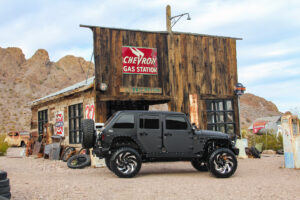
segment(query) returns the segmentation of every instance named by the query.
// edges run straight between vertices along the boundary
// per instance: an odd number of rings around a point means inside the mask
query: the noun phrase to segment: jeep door
[[[157,114],[143,114],[139,115],[137,136],[143,147],[147,153],[154,153],[161,152],[162,144],[162,128],[161,119],[161,115]]]
[[[166,115],[164,121],[164,140],[163,142],[167,152],[172,153],[176,152],[177,153],[188,153],[193,151],[193,134],[192,129],[190,125],[186,119],[184,115],[179,115],[173,114],[171,115]]]

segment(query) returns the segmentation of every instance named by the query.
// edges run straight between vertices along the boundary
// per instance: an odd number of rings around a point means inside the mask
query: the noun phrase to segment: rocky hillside
[[[242,128],[248,128],[251,124],[256,118],[280,115],[282,114],[278,109],[276,105],[270,101],[268,101],[261,97],[248,93],[247,93],[243,95],[242,96],[240,100],[241,123]]]
[[[51,62],[47,51],[42,49],[36,51],[36,52],[30,59],[26,59],[21,49],[17,48],[0,48],[0,133],[15,130],[29,130],[31,115],[30,107],[28,103],[34,100],[83,80],[85,79],[87,70],[90,63],[80,57],[66,56],[55,62]],[[275,104],[260,97],[248,93],[241,97],[241,121],[242,127],[248,127],[255,118],[267,116],[278,115],[280,114]],[[91,63],[90,77],[93,75],[93,64]]]
[[[0,48],[0,133],[15,130],[29,130],[31,115],[31,111],[28,103],[34,100],[83,80],[86,78],[86,73],[88,69],[89,63],[80,57],[66,56],[55,62],[51,62],[47,51],[42,49],[37,50],[33,56],[29,59],[26,59],[21,49],[17,48]],[[90,70],[90,76],[92,76],[93,70]],[[93,64],[91,63],[91,69],[93,69]]]

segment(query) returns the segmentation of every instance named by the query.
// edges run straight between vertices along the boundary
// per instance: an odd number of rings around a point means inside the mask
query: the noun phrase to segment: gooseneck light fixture
[[[190,14],[188,13],[184,13],[179,15],[178,15],[171,17],[170,16],[171,23],[171,27],[173,27],[181,18],[182,17],[186,15],[187,15],[187,20],[191,20]]]

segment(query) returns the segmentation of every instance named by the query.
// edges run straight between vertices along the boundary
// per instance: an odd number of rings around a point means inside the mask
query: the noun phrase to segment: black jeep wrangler
[[[97,134],[94,127],[94,121],[87,119],[82,121],[83,136],[82,145],[87,148],[93,148],[93,153],[100,158],[104,158],[108,168],[118,176],[124,178],[134,177],[139,171],[143,162],[168,161],[191,161],[192,166],[199,171],[209,171],[218,178],[227,178],[234,174],[237,168],[237,161],[236,156],[239,152],[228,135],[220,132],[204,130],[196,130],[196,127],[191,124],[188,118],[185,114],[176,112],[150,111],[118,111],[108,119],[100,133]]]

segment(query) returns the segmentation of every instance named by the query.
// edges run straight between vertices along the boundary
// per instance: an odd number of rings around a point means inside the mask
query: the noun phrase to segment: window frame
[[[189,125],[188,121],[186,117],[182,115],[178,115],[174,114],[176,115],[166,115],[164,119],[165,127],[166,130],[176,131],[175,130],[181,131],[185,131],[189,129]],[[172,129],[168,129],[167,124],[167,118],[168,118],[171,117],[180,117],[184,119],[186,123],[186,128],[184,129],[177,129],[179,128]]]
[[[68,112],[69,130],[69,144],[80,144],[82,141],[82,131],[81,122],[83,119],[83,103],[77,103],[79,104],[75,104],[68,106]],[[77,124],[77,118],[78,120],[78,127]],[[80,136],[78,137],[77,137],[77,133]],[[79,138],[79,141],[76,139]]]
[[[138,127],[139,129],[152,130],[160,130],[161,128],[161,119],[160,115],[146,114],[141,114],[143,115],[139,115],[138,122]],[[149,120],[153,119],[158,120],[158,128],[145,128],[145,119],[151,119]],[[141,119],[143,119],[143,127],[141,127]]]
[[[46,109],[38,111],[38,134],[41,135],[43,134],[44,125],[48,123],[48,109]]]
[[[234,107],[234,103],[233,99],[206,99],[205,101],[206,107],[207,125],[207,129],[210,130],[220,131],[223,132],[220,127],[223,126],[224,128],[224,133],[229,134],[236,135],[236,123]],[[223,116],[223,122],[220,122],[217,118],[218,114],[222,114]],[[209,114],[212,114],[214,122],[209,122],[208,118]],[[227,114],[230,113],[232,114],[232,121],[229,121],[227,118]],[[223,106],[222,110],[217,109],[218,106],[217,106],[221,101],[223,105]],[[230,101],[231,103],[231,109],[228,109],[227,106],[227,101]],[[231,133],[227,130],[230,130],[229,125],[232,125],[233,127],[233,132]],[[213,103],[213,109],[211,106]],[[208,127],[213,127],[212,129]],[[208,109],[209,107],[210,109],[210,110]]]

